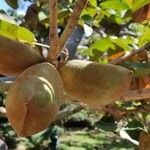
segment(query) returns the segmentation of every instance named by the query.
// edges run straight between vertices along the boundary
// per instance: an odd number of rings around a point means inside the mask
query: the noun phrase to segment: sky
[[[19,8],[17,9],[16,10],[17,13],[20,14],[24,15],[27,9],[30,4],[30,2],[23,2],[23,0],[20,0],[19,4]],[[0,9],[4,10],[5,11],[9,10],[7,9],[13,9],[10,7],[9,6],[5,1],[6,0],[0,0]]]
[[[6,10],[10,8],[4,0],[1,0],[0,3],[0,9],[2,9],[6,11]]]

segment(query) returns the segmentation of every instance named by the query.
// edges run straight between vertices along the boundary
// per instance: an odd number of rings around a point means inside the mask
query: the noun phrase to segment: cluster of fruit
[[[131,72],[127,69],[120,66],[112,65],[109,64],[105,65],[94,62],[81,60],[71,60],[60,66],[57,69],[51,64],[44,59],[28,46],[20,42],[1,36],[0,39],[0,74],[9,75],[14,75],[18,77],[11,86],[8,92],[5,103],[7,112],[8,119],[13,127],[16,131],[19,136],[29,136],[36,133],[41,131],[48,127],[51,122],[55,119],[59,111],[61,104],[66,100],[71,100],[73,99],[87,105],[88,107],[93,108],[99,109],[112,102],[120,98],[123,94],[128,88],[130,83],[131,77]]]

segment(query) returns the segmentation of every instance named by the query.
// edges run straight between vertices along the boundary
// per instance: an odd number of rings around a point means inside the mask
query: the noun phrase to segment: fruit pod
[[[147,133],[143,131],[143,132],[140,133],[139,142],[139,146],[138,150],[149,150],[150,148],[150,133]]]
[[[31,49],[30,47],[23,43],[6,37],[0,36],[0,74],[11,76],[16,76],[20,74],[23,71],[30,66],[44,61],[44,58],[40,56],[37,52]]]
[[[131,75],[132,73],[127,69],[120,66],[113,65],[109,64],[100,64],[95,62],[80,60],[72,60],[70,61],[69,61],[58,69],[63,81],[66,94],[70,95],[70,96],[79,101],[86,104],[89,107],[98,109],[115,101],[116,100],[118,100],[129,87],[131,79]]]
[[[42,64],[37,64],[30,67],[20,74],[16,80],[12,85],[9,90],[6,99],[6,104],[5,102],[8,119],[10,123],[15,130],[17,132],[18,136],[23,136],[23,137],[32,135],[37,133],[43,130],[48,127],[50,123],[54,121],[55,118],[58,113],[61,103],[60,101],[63,96],[63,86],[61,78],[58,72],[57,71],[51,64],[47,63],[40,63]]]

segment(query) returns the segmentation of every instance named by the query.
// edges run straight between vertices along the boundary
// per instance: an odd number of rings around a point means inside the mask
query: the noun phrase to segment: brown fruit
[[[15,76],[19,74],[23,71],[30,66],[44,61],[44,57],[43,59],[38,53],[33,50],[28,46],[24,44],[21,42],[11,39],[1,36],[0,37],[0,74],[7,75],[11,75]]]
[[[143,131],[140,133],[139,141],[139,145],[138,150],[149,150],[150,148],[150,133],[147,133]]]
[[[6,108],[8,119],[10,122],[12,126],[16,131],[19,136],[29,136],[37,133],[43,130],[48,127],[50,123],[54,120],[59,110],[61,103],[60,101],[63,96],[63,86],[61,78],[58,72],[57,71],[51,64],[47,63],[40,63],[42,64],[37,64],[30,67],[23,72],[12,85],[9,90],[6,99]]]
[[[61,66],[58,70],[61,76],[63,81],[66,94],[70,95],[71,96],[75,99],[83,103],[87,104],[87,106],[94,108],[99,108],[111,103],[119,99],[128,88],[130,83],[131,77],[131,72],[127,69],[120,66],[113,65],[107,64],[101,64],[94,62],[87,61],[81,60],[70,60],[72,61],[68,61],[65,65]]]

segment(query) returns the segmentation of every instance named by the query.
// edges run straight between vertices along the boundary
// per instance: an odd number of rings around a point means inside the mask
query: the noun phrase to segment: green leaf
[[[150,0],[132,0],[132,4],[131,8],[133,12],[134,12],[145,5],[149,3],[150,3]]]
[[[132,5],[132,0],[123,0],[123,2],[125,2],[131,9]]]
[[[112,41],[108,38],[104,38],[102,39],[97,40],[89,47],[92,49],[96,49],[102,52],[104,52],[110,48],[113,49],[115,49],[115,46]]]
[[[95,8],[91,6],[92,7],[88,6],[90,7],[87,7],[82,11],[81,16],[88,15],[92,17],[94,17],[97,12],[97,8],[96,10]]]
[[[150,28],[148,28],[139,39],[139,45],[141,46],[147,43],[148,42],[150,42]]]
[[[127,51],[133,48],[129,45],[132,45],[133,44],[133,40],[129,37],[127,38],[122,39],[124,38],[118,38],[112,39],[110,40],[116,44],[116,45],[120,47],[124,50]]]
[[[97,7],[97,0],[89,0],[90,4],[95,7]]]
[[[5,0],[9,6],[15,9],[19,8],[18,7],[18,0]]]
[[[94,18],[89,15],[83,15],[82,18],[86,24],[91,25],[89,26],[93,26],[94,20]]]
[[[111,9],[120,11],[129,9],[128,5],[121,0],[109,0],[105,2],[103,2],[99,5],[104,9]]]
[[[145,5],[149,3],[150,3],[150,1],[148,0],[122,0],[126,3],[127,3],[131,10],[134,12]]]
[[[31,44],[31,43],[36,41],[35,38],[34,34],[25,28],[24,27],[20,27],[14,24],[1,20],[0,21],[0,35],[5,36],[10,38],[24,41]]]
[[[134,70],[134,74],[136,77],[140,77],[141,76],[150,74],[150,63],[144,63],[141,62],[133,64],[129,67],[132,67]]]

